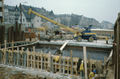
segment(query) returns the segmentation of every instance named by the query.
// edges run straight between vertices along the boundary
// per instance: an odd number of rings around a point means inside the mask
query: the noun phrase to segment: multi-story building
[[[5,23],[6,24],[15,24],[17,22],[20,24],[22,24],[22,27],[30,27],[34,28],[32,27],[36,28],[41,27],[44,22],[43,22],[41,18],[33,14],[29,15],[28,13],[28,9],[26,9],[26,7],[22,5],[21,4],[21,9],[20,6],[12,6],[4,5],[4,11],[5,9],[4,14],[5,19],[4,17]],[[53,25],[49,22],[45,22],[46,26],[50,27]]]
[[[4,0],[0,0],[0,24],[3,23],[4,19],[3,13],[4,15],[3,11],[4,13],[4,3],[3,5]]]

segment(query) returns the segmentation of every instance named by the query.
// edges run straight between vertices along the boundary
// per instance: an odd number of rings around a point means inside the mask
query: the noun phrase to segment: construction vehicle
[[[74,39],[78,41],[82,41],[82,39],[85,39],[92,42],[92,41],[98,39],[96,37],[96,33],[91,32],[90,28],[92,27],[90,25],[87,29],[86,27],[85,30],[80,33],[80,32],[73,29],[68,26],[62,24],[57,22],[42,15],[34,11],[30,8],[28,12],[29,15],[32,13],[50,22],[54,24],[59,26],[61,28],[67,29],[66,30],[71,32],[75,34],[74,37]]]
[[[82,41],[82,39],[88,40],[90,42],[94,41],[92,40],[97,40],[96,33],[92,32],[91,29],[92,25],[87,26],[89,27],[84,27],[84,29],[79,36],[79,32],[78,35],[73,38],[77,39],[75,40]]]

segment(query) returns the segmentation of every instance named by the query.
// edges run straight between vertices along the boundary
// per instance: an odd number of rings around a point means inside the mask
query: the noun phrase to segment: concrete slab
[[[96,41],[92,42],[83,41],[81,42],[77,42],[74,40],[69,40],[68,46],[84,46],[89,47],[102,48],[112,48],[113,47],[112,43],[108,44],[105,43],[105,41],[101,40]],[[68,40],[62,41],[60,40],[58,41],[49,41],[51,42],[43,41],[37,41],[36,43],[42,44],[46,44],[57,45],[62,45],[67,41],[68,41]]]

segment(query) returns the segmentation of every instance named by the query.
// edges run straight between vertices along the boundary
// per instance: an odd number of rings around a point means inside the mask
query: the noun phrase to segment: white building
[[[31,20],[32,23],[32,27],[36,28],[37,27],[41,27],[41,26],[43,22],[42,22],[40,17],[36,16]]]

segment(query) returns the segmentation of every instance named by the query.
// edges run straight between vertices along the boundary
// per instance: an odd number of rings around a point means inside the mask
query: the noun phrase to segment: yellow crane
[[[71,28],[70,28],[67,26],[57,22],[42,15],[34,11],[30,8],[28,12],[28,14],[31,14],[32,13],[48,21],[54,24],[59,26],[61,28],[67,29],[65,30],[75,33],[78,31],[76,31]]]
[[[78,41],[82,41],[82,39],[85,39],[91,42],[94,40],[97,40],[96,33],[91,32],[90,29],[91,26],[87,27],[89,28],[84,28],[86,29],[82,32],[77,31],[67,26],[57,22],[42,15],[34,11],[30,8],[28,12],[28,14],[32,14],[31,13],[36,15],[54,24],[60,26],[58,27],[63,28],[70,32],[72,32],[76,35],[74,35],[74,39]]]

